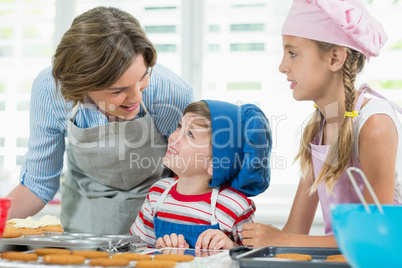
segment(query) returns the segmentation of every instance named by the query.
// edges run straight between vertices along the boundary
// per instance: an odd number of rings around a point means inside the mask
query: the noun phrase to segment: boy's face
[[[208,173],[208,168],[210,168],[210,163],[212,156],[212,152],[211,133],[210,129],[202,127],[199,124],[200,120],[206,120],[204,118],[192,113],[186,113],[181,120],[176,130],[170,135],[168,143],[168,148],[165,156],[163,160],[164,164],[178,175],[181,176],[210,176]]]

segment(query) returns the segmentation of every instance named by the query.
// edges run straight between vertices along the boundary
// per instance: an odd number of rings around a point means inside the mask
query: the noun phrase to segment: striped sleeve
[[[221,229],[224,233],[228,235],[233,241],[240,245],[243,239],[241,235],[243,223],[253,223],[255,215],[256,207],[253,201],[248,198],[238,191],[232,188],[228,187],[221,191],[219,197],[219,201],[217,205],[217,216],[220,223]]]
[[[191,103],[193,102],[193,90],[191,86],[181,78],[165,67],[159,64],[156,64],[153,69],[152,74],[150,77],[150,83],[143,93],[143,99],[146,106],[154,119],[157,128],[161,133],[161,134],[167,138],[176,128],[185,108]]]
[[[157,201],[162,194],[166,188],[174,179],[170,178],[164,178],[157,182],[150,188],[149,193],[143,204],[139,213],[135,221],[130,228],[130,233],[138,235],[141,239],[145,241],[150,248],[154,248],[156,243],[156,237],[154,227],[154,213],[153,211]]]
[[[156,238],[154,228],[153,213],[153,209],[151,205],[150,197],[151,193],[150,191],[143,204],[141,209],[135,221],[130,229],[130,233],[138,235],[142,240],[146,242],[148,246],[153,248],[156,242]]]
[[[28,188],[41,199],[45,203],[53,199],[59,187],[59,178],[62,171],[63,163],[63,157],[65,149],[65,135],[66,123],[64,119],[68,117],[68,110],[64,101],[60,95],[56,95],[55,83],[51,75],[51,66],[42,71],[34,81],[32,88],[30,106],[30,134],[28,142],[28,150],[21,168],[20,178],[20,182]]]

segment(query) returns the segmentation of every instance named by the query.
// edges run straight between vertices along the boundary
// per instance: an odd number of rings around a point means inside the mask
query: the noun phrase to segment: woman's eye
[[[117,91],[112,92],[113,95],[117,95],[121,93],[123,91],[121,90]]]
[[[143,77],[138,81],[141,82],[146,78],[149,73],[148,71],[147,73],[145,73]]]

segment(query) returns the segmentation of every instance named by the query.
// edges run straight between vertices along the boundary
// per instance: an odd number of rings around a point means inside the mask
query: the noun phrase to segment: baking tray
[[[25,246],[27,250],[46,247],[66,248],[72,250],[97,250],[121,252],[127,251],[131,251],[131,252],[144,250],[148,245],[136,235],[108,235],[88,233],[79,233],[69,232],[67,233],[50,233],[38,236],[24,236],[16,238],[4,238],[0,240],[0,247],[1,251],[8,251],[7,247],[14,246]]]
[[[254,249],[246,247],[237,247],[230,250],[230,255],[232,259],[239,262],[240,267],[255,268],[265,267],[276,268],[284,268],[282,267],[291,268],[296,267],[300,268],[319,267],[331,267],[348,268],[352,267],[348,263],[336,262],[325,262],[325,259],[330,255],[342,254],[338,248],[301,247],[265,247]],[[282,254],[285,253],[294,253],[311,255],[312,259],[311,261],[299,261],[273,258],[278,254]]]

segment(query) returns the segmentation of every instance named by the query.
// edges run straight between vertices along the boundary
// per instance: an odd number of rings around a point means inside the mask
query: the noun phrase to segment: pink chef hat
[[[361,52],[366,56],[367,60],[372,56],[378,56],[380,48],[386,43],[387,37],[382,25],[373,17],[369,13],[367,9],[360,0],[294,0],[290,10],[282,28],[282,35],[289,35],[345,46]]]

